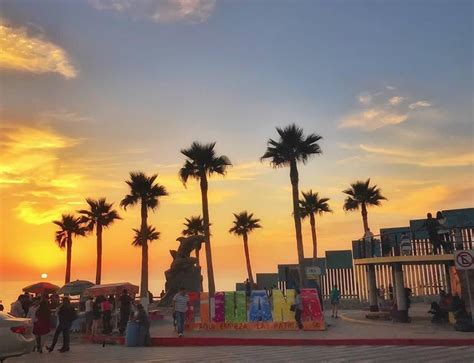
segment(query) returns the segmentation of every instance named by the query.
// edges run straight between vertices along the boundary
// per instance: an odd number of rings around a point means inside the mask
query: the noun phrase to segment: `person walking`
[[[174,296],[173,301],[173,310],[175,314],[176,318],[177,327],[178,335],[179,337],[183,337],[184,333],[184,328],[185,320],[189,302],[189,297],[184,287],[181,287],[179,292]]]
[[[137,304],[137,312],[136,321],[139,327],[138,340],[138,346],[151,346],[150,329],[150,324],[148,314],[145,310],[142,304]]]
[[[70,350],[70,330],[73,321],[77,318],[77,314],[68,297],[64,297],[62,305],[59,308],[57,314],[59,319],[59,323],[56,329],[51,346],[48,349],[49,353],[53,351],[58,339],[61,332],[63,336],[63,346],[58,350],[62,353],[66,352]]]
[[[330,298],[332,309],[332,317],[337,319],[338,317],[338,306],[340,299],[340,292],[336,284],[334,284],[330,294]]]
[[[103,333],[106,334],[110,334],[112,331],[111,321],[112,317],[112,313],[111,308],[112,310],[112,305],[109,300],[104,297],[102,297],[101,308],[102,317],[103,321]]]
[[[120,334],[124,334],[130,316],[132,301],[132,299],[128,293],[127,289],[122,290],[122,294],[119,299],[120,314],[119,329]]]
[[[42,336],[46,335],[50,332],[51,328],[51,312],[49,308],[49,304],[47,300],[42,300],[39,304],[38,308],[36,309],[35,316],[35,321],[33,327],[33,333],[36,339],[36,351],[39,353],[43,353],[42,346]]]
[[[295,316],[295,320],[299,329],[302,330],[303,328],[302,317],[303,307],[301,295],[299,289],[295,289],[295,302],[293,306],[294,308]]]

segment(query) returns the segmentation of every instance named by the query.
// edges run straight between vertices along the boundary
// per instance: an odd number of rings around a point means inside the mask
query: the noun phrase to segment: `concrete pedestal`
[[[403,272],[402,265],[398,263],[393,266],[394,272],[395,288],[396,296],[397,310],[393,316],[393,320],[399,322],[409,322],[407,302],[405,289],[404,285]]]
[[[367,278],[368,284],[369,302],[370,310],[371,312],[375,312],[379,311],[377,300],[377,294],[376,279],[375,268],[373,265],[369,265],[368,267],[367,265]]]

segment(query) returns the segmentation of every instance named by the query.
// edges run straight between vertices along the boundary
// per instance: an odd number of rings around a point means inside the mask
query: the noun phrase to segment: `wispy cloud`
[[[389,104],[393,106],[394,106],[398,105],[403,102],[404,98],[405,97],[397,96],[393,96],[395,97],[391,97],[388,101],[388,105]]]
[[[415,109],[422,108],[431,107],[432,105],[432,104],[426,101],[422,100],[410,104],[408,107],[413,110]]]
[[[390,125],[397,125],[406,122],[410,116],[410,112],[420,108],[427,108],[433,105],[426,101],[419,101],[406,105],[405,101],[407,97],[400,95],[393,95],[395,87],[387,86],[385,90],[376,92],[362,92],[357,96],[358,104],[357,110],[342,118],[338,126],[340,128],[357,128],[368,131],[372,131]]]
[[[41,112],[38,116],[38,119],[42,121],[49,122],[54,121],[58,122],[77,123],[86,123],[95,121],[92,117],[81,115],[75,112],[72,112],[65,109],[58,109],[56,110],[50,110]]]
[[[361,144],[357,147],[353,147],[354,150],[359,150],[365,152],[366,156],[375,157],[381,162],[388,163],[414,165],[422,167],[453,167],[470,166],[474,165],[474,154],[472,151],[454,150],[452,149],[443,151],[439,150],[421,150],[406,148],[393,148]]]
[[[212,14],[216,4],[216,0],[144,0],[140,1],[126,0],[89,0],[89,3],[96,9],[102,11],[111,11],[128,14],[136,19],[147,19],[157,23],[187,22],[194,23],[201,23],[207,21]]]
[[[359,128],[367,130],[374,130],[383,127],[387,125],[392,125],[399,124],[406,121],[408,117],[407,114],[401,114],[392,112],[378,108],[371,108],[364,111],[344,118],[339,125],[340,128]]]
[[[0,23],[0,60],[0,68],[29,72],[37,74],[50,73],[57,73],[63,76],[67,79],[75,78],[78,72],[71,63],[69,58],[65,51],[59,46],[45,39],[43,35],[33,36],[29,35],[26,28],[22,27],[12,27],[6,24]]]

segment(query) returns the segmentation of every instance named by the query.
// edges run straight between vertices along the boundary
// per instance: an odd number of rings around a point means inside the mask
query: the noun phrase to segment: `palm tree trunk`
[[[304,264],[304,252],[302,234],[302,230],[300,214],[299,205],[299,178],[296,161],[292,160],[290,163],[290,179],[292,186],[293,210],[296,238],[298,258],[299,270],[299,279],[300,287],[306,287],[306,276]]]
[[[146,203],[142,199],[141,204],[141,249],[142,253],[141,270],[141,275],[140,296],[141,298],[148,297],[148,248],[147,233],[146,235],[147,229],[147,207]]]
[[[251,284],[251,286],[254,286],[254,281],[251,266],[250,258],[249,254],[248,241],[248,237],[246,233],[244,233],[243,236],[244,248],[246,260],[246,263],[248,275],[249,280]]]
[[[68,233],[67,238],[66,248],[67,250],[67,259],[66,268],[65,279],[65,283],[69,283],[71,279],[71,268],[72,244],[72,237],[71,233]]]
[[[98,222],[96,226],[97,246],[97,252],[96,273],[96,284],[100,284],[101,282],[101,277],[102,257],[102,225]]]
[[[197,264],[200,268],[200,252],[197,248],[195,251],[195,252],[197,263]]]
[[[317,257],[317,240],[315,222],[315,218],[314,214],[310,214],[310,223],[312,236],[313,248],[313,260],[316,261]]]
[[[361,206],[361,212],[363,221],[364,229],[364,235],[369,230],[368,221],[368,217],[367,208],[365,203],[362,203]],[[372,257],[374,254],[374,241],[373,237],[370,241],[370,256]],[[365,246],[365,241],[364,244]]]
[[[368,217],[367,208],[364,202],[363,204],[362,202],[361,207],[361,213],[363,221],[364,231],[364,233],[368,231],[369,230],[368,221]]]
[[[208,186],[207,177],[204,172],[200,178],[200,184],[202,200],[202,206],[204,227],[205,241],[206,262],[207,266],[208,282],[208,288],[210,297],[213,297],[215,292],[215,285],[213,268],[212,259],[210,239],[209,219],[208,200],[207,191],[208,193]]]

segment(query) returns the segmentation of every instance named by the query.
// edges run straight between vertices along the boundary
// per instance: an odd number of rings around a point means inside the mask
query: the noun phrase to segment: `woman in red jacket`
[[[36,312],[35,319],[33,329],[33,333],[36,338],[36,350],[40,353],[42,353],[42,344],[41,337],[49,333],[51,328],[51,312],[48,305],[48,301],[42,300]]]

